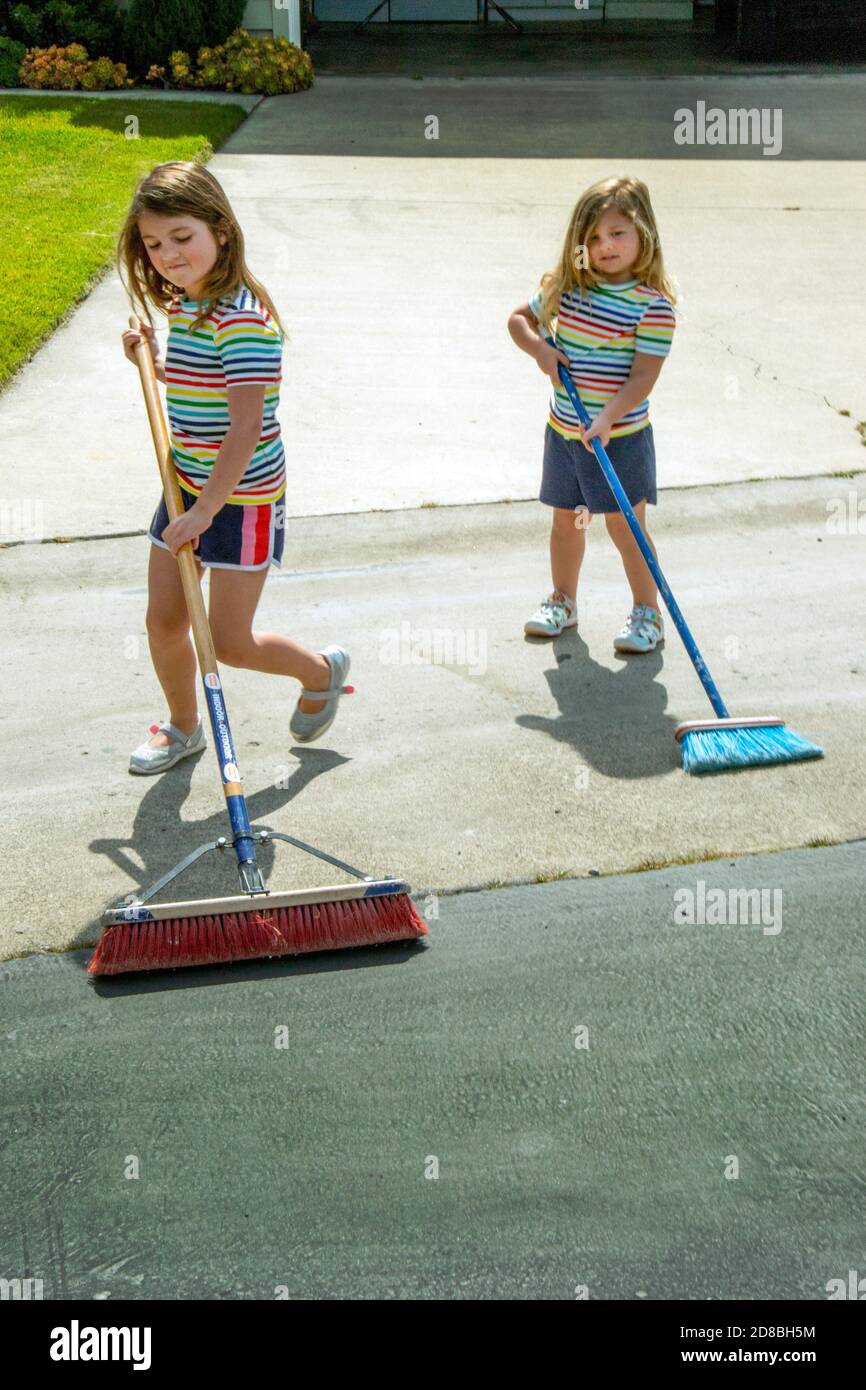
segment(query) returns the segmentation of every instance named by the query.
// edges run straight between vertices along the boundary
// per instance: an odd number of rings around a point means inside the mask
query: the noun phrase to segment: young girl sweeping
[[[639,179],[619,177],[595,183],[580,196],[571,216],[558,266],[542,276],[540,289],[508,318],[508,329],[515,344],[532,357],[554,386],[545,437],[540,501],[553,509],[550,548],[553,591],[523,626],[527,635],[552,637],[577,624],[576,585],[585,550],[586,527],[594,513],[603,513],[610,536],[620,553],[634,603],[624,628],[613,640],[619,652],[649,653],[663,642],[664,631],[655,584],[599,466],[590,441],[599,437],[646,534],[645,504],[657,502],[654,444],[647,399],[671,346],[675,324],[673,287],[664,269],[661,245],[647,187]],[[560,361],[568,369],[593,424],[585,432],[557,375]],[[538,327],[548,328],[556,316],[555,348],[545,342]]]
[[[163,497],[150,524],[147,632],[154,667],[170,714],[131,755],[130,772],[156,774],[207,746],[196,702],[196,663],[177,559],[180,548],[188,540],[195,549],[199,578],[210,569],[209,618],[217,659],[226,664],[299,679],[303,690],[288,727],[299,743],[319,738],[333,722],[351,660],[343,648],[331,645],[316,654],[284,635],[251,630],[253,618],[271,564],[280,566],[283,548],[286,470],[277,412],[281,376],[282,326],[271,298],[246,265],[242,231],[221,185],[203,166],[193,162],[170,162],[155,167],[137,186],[119,241],[117,263],[139,317],[139,330],[122,334],[124,353],[134,363],[134,346],[144,337],[150,348],[157,378],[165,383],[171,445],[185,512],[170,523]],[[170,325],[164,362],[149,313],[152,306],[166,312]]]

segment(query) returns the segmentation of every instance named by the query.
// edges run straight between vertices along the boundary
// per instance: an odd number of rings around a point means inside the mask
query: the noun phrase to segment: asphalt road
[[[448,896],[428,905],[431,944],[91,982],[83,952],[7,962],[0,973],[4,1153],[0,1177],[0,1269],[5,1277],[41,1277],[46,1298],[219,1299],[827,1299],[827,1282],[863,1265],[864,1111],[862,1084],[866,849],[862,843],[637,874]],[[724,903],[720,922],[677,922],[674,915],[713,900]],[[738,910],[739,892],[763,893]]]

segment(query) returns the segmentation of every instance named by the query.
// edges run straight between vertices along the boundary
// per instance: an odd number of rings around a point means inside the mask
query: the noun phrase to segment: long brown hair
[[[541,279],[542,301],[538,319],[549,327],[563,294],[579,288],[581,295],[589,289],[606,283],[597,278],[590,266],[584,266],[580,249],[588,246],[589,239],[598,221],[607,210],[615,208],[631,220],[639,233],[640,252],[630,274],[640,283],[647,284],[665,296],[673,307],[677,298],[673,280],[665,270],[658,231],[647,187],[641,180],[631,177],[613,177],[593,183],[579,198],[570,218],[559,260],[554,270],[546,272]]]
[[[182,289],[163,279],[150,260],[138,226],[138,216],[147,212],[163,216],[190,216],[207,224],[216,239],[219,231],[226,235],[226,244],[220,245],[217,260],[205,280],[191,332],[201,326],[221,298],[235,293],[244,282],[266,307],[283,335],[284,330],[275,306],[263,285],[253,277],[245,261],[243,233],[226,195],[216,178],[200,163],[188,161],[172,161],[155,166],[137,185],[117,246],[116,264],[133,308],[151,324],[150,305],[163,310]]]

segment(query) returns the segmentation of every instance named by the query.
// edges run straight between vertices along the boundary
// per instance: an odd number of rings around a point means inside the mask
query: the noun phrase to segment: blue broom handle
[[[599,464],[662,596],[718,718],[729,718],[729,713],[666,580],[650,547],[636,516],[600,439],[596,437],[590,442]],[[583,426],[590,427],[592,423],[567,368],[559,362],[559,377]],[[545,342],[556,350],[556,344],[546,335],[542,335]]]

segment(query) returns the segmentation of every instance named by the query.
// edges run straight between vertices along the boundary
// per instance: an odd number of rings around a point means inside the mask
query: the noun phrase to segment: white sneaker
[[[621,652],[644,653],[649,652],[664,644],[664,629],[662,617],[659,610],[648,605],[641,604],[633,607],[624,627],[614,640],[614,649]]]
[[[577,627],[578,619],[575,601],[559,590],[554,590],[524,625],[524,633],[531,636],[552,637],[560,635],[565,628]]]

